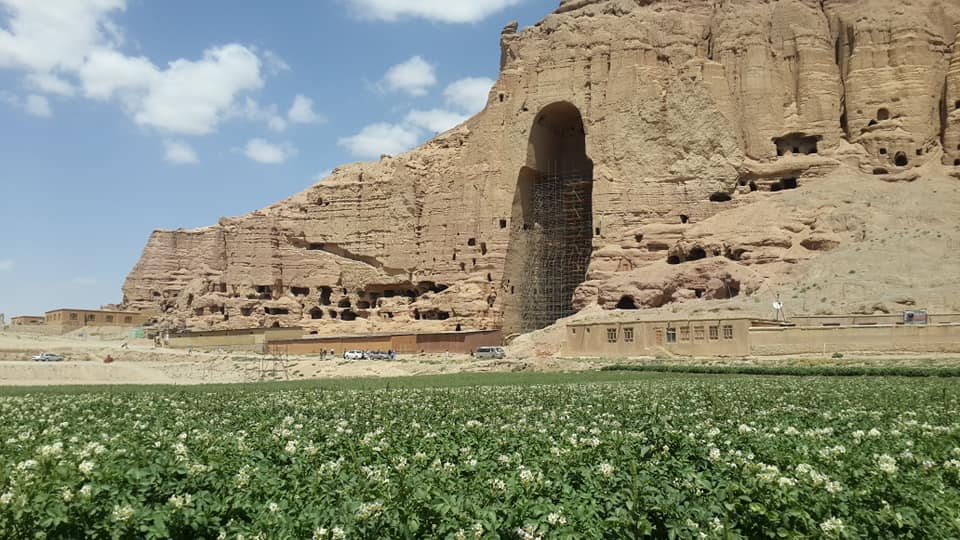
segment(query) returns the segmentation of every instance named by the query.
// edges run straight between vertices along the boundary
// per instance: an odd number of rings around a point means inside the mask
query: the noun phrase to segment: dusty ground
[[[49,336],[12,333],[0,331],[0,385],[125,384],[195,384],[253,382],[263,380],[369,377],[387,377],[467,372],[512,371],[571,371],[595,369],[609,363],[596,360],[534,359],[475,360],[467,356],[418,355],[400,356],[397,361],[349,361],[341,359],[322,361],[316,356],[287,357],[282,361],[250,353],[234,352],[190,352],[183,350],[154,348],[151,340],[127,339],[124,334]],[[66,361],[46,363],[30,361],[31,356],[41,352],[53,352],[65,355]],[[102,363],[107,354],[116,360],[110,364]]]
[[[820,355],[796,355],[788,357],[716,358],[676,358],[672,359],[636,358],[615,361],[594,359],[564,359],[547,356],[530,343],[522,343],[509,349],[509,357],[502,360],[475,360],[467,356],[414,355],[401,357],[396,361],[348,361],[341,359],[322,361],[316,356],[288,357],[282,361],[250,353],[228,352],[193,352],[171,349],[155,349],[151,341],[127,339],[122,333],[95,335],[41,336],[8,332],[0,332],[0,386],[131,384],[159,384],[182,385],[255,382],[265,380],[297,380],[330,378],[387,377],[473,372],[551,372],[592,370],[616,363],[635,363],[718,365],[785,365],[800,366],[835,365],[960,366],[960,355],[932,354],[846,354],[843,359],[825,358]],[[66,355],[66,361],[49,363],[33,362],[29,357],[40,352],[54,352]],[[104,364],[102,359],[109,354],[115,359],[114,363]]]

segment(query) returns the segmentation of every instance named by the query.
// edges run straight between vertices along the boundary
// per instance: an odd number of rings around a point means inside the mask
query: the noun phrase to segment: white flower
[[[0,495],[0,504],[5,505],[9,504],[13,499],[14,495],[13,493],[8,491]]]
[[[604,462],[599,465],[599,471],[603,476],[608,478],[613,476],[615,469],[612,465],[606,462]]]
[[[297,450],[297,445],[296,441],[292,440],[288,441],[284,449],[284,451],[290,454],[295,454]]]
[[[119,522],[125,522],[129,520],[134,514],[134,509],[129,505],[115,505],[111,515],[113,520]]]
[[[79,492],[82,497],[85,498],[89,498],[92,494],[92,486],[89,484],[84,484],[86,485],[82,486]]]
[[[192,502],[192,497],[189,493],[182,496],[178,495],[172,495],[168,501],[175,509],[179,510],[186,506],[189,506]]]
[[[365,520],[379,516],[383,512],[384,508],[383,504],[380,502],[374,502],[372,503],[361,503],[357,511],[357,516],[360,521]]]
[[[328,534],[328,529],[321,527],[317,528],[313,531],[312,540],[325,540]]]
[[[63,501],[67,503],[71,502],[73,500],[74,496],[73,492],[69,488],[65,487],[61,491],[61,496]]]
[[[708,459],[711,461],[719,461],[721,458],[721,452],[718,448],[714,447],[709,450]]]
[[[334,527],[331,531],[331,538],[334,540],[342,540],[346,538],[346,535],[343,529],[339,527]]]
[[[845,529],[844,525],[841,519],[832,517],[820,524],[821,529],[827,536],[839,536]]]
[[[274,502],[270,502],[267,507],[269,512],[271,513],[275,513],[279,512],[280,508],[278,504]]]
[[[34,469],[38,465],[37,460],[29,459],[22,462],[18,463],[16,467],[18,471],[22,471],[21,472]]]
[[[547,519],[548,523],[553,526],[561,525],[565,525],[567,523],[566,519],[561,512],[553,512],[547,515]]]
[[[794,479],[787,477],[780,477],[778,480],[778,485],[781,487],[791,487],[797,484]]]
[[[825,484],[825,488],[827,492],[833,494],[838,493],[842,491],[842,487],[840,483],[836,481],[827,481]]]
[[[495,478],[490,480],[491,487],[495,490],[500,491],[505,491],[506,487],[505,482],[501,479]]]
[[[881,436],[882,435],[880,431],[876,428],[872,428],[868,433],[867,431],[867,436],[871,437],[872,438],[877,438]]]
[[[41,446],[37,452],[43,457],[53,457],[61,455],[63,452],[63,442],[57,442],[53,444]]]
[[[743,434],[747,434],[753,432],[754,430],[755,429],[750,426],[745,424],[740,424],[738,428],[739,433]]]
[[[82,462],[78,465],[78,469],[83,475],[89,476],[92,472],[96,464],[92,461],[87,460]]]
[[[896,459],[886,454],[882,454],[877,459],[877,464],[879,469],[883,472],[887,474],[894,474],[898,471]]]

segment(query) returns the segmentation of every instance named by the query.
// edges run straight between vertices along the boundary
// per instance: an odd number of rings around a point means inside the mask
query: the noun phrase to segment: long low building
[[[127,311],[101,310],[91,310],[63,308],[46,312],[45,317],[45,325],[64,333],[83,327],[137,327],[148,323],[153,316],[152,313]]]
[[[32,326],[43,325],[45,322],[45,318],[40,316],[17,316],[10,319],[11,326]]]
[[[268,342],[276,340],[288,340],[303,337],[304,331],[301,327],[288,327],[286,328],[255,328],[232,330],[198,331],[175,333],[165,333],[161,335],[162,342],[170,348],[209,350],[219,349],[240,351],[265,352]]]
[[[324,351],[333,350],[338,356],[349,350],[376,350],[387,351],[392,350],[402,354],[441,353],[468,354],[483,346],[498,346],[503,344],[503,336],[501,330],[481,330],[477,331],[444,332],[423,334],[410,333],[320,337],[312,337],[300,339],[269,341],[266,348],[270,354],[319,354]]]
[[[648,315],[617,313],[616,318],[568,322],[561,355],[571,357],[621,358],[639,356],[715,356],[719,357],[867,351],[882,352],[960,352],[960,314],[927,314],[922,311],[910,311],[896,315],[856,315],[795,317],[788,322],[756,320],[745,318],[658,318]]]

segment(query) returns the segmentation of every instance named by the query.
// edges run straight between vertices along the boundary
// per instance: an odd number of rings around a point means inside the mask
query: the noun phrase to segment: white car
[[[364,359],[365,356],[363,351],[357,350],[349,350],[344,353],[344,359],[353,360],[359,360]]]
[[[63,361],[65,356],[61,355],[52,353],[41,353],[33,356],[32,359],[34,361],[48,362],[49,361]]]
[[[505,358],[506,354],[503,348],[490,346],[478,347],[473,357],[480,359],[486,358],[499,359]]]

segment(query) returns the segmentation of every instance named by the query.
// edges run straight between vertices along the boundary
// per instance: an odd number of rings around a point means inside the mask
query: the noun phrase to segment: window
[[[634,329],[631,327],[627,328],[624,328],[624,342],[627,343],[633,343],[634,341]]]
[[[125,317],[124,318],[124,322],[127,323],[132,323],[132,318],[131,316],[127,316]]]
[[[88,314],[86,317],[86,320],[89,321],[96,321],[96,315],[92,314]]]
[[[677,339],[676,332],[676,328],[667,328],[666,336],[667,340],[666,338],[667,343],[676,343]]]
[[[114,322],[114,316],[110,315],[107,315],[106,318],[106,322]]]
[[[680,332],[680,341],[683,342],[689,342],[690,340],[690,328],[686,326],[679,328]]]
[[[76,313],[70,313],[70,320],[77,320],[78,317]]]
[[[657,328],[654,330],[655,338],[655,343],[658,344],[663,344],[664,340],[664,333],[662,328]]]
[[[710,326],[709,329],[709,339],[712,340],[719,340],[719,327],[717,326]]]
[[[607,328],[607,339],[608,343],[616,343],[618,339],[618,330],[615,328]]]
[[[705,337],[704,331],[704,327],[702,326],[698,326],[694,327],[694,340],[699,342],[700,341],[704,341]]]
[[[733,340],[734,336],[733,327],[732,325],[724,325],[723,328],[723,335],[725,340]]]

